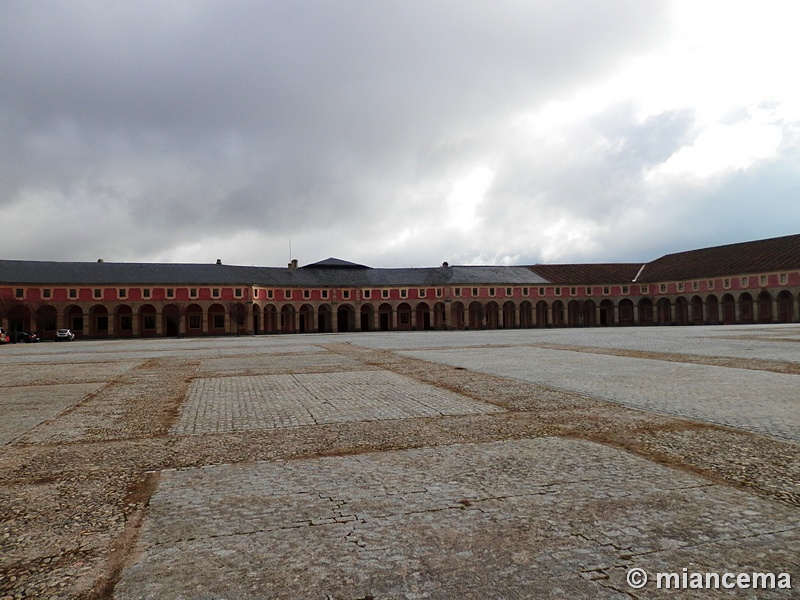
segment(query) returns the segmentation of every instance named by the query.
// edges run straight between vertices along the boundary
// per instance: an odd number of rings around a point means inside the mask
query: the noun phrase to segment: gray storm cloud
[[[0,208],[11,227],[0,244],[4,258],[212,261],[221,251],[229,263],[282,264],[291,237],[303,263],[333,255],[378,266],[436,264],[442,260],[536,262],[543,258],[647,260],[660,250],[648,241],[646,203],[661,207],[659,197],[681,189],[699,206],[719,200],[719,184],[709,195],[668,181],[653,192],[642,176],[690,141],[695,117],[691,106],[640,119],[625,97],[583,120],[568,122],[545,134],[518,124],[520,118],[609,78],[632,57],[657,51],[671,36],[668,2],[588,1],[567,3],[353,2],[42,2],[5,2],[0,8]],[[796,183],[798,174],[788,166],[796,145],[786,144],[790,151],[773,161],[773,171]],[[479,196],[463,189],[479,172],[492,174]]]

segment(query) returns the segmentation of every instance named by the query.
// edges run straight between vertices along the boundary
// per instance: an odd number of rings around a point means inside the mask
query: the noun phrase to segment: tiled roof
[[[573,284],[587,284],[628,283],[632,281],[642,267],[642,263],[603,263],[599,264],[568,264],[534,265],[527,268],[553,283],[566,285]]]
[[[788,270],[800,269],[800,234],[788,236],[745,242],[669,254],[647,264],[636,281],[654,282],[683,279],[687,279]]]

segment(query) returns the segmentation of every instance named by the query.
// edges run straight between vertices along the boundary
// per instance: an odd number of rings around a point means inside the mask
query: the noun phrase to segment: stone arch
[[[469,329],[482,329],[484,324],[485,310],[483,305],[477,301],[472,301],[469,306]]]
[[[485,306],[485,324],[488,329],[498,329],[499,325],[499,305],[493,301],[489,301]]]
[[[462,330],[466,328],[465,315],[465,308],[462,302],[457,301],[452,303],[451,308],[451,315],[450,322],[452,327],[457,330]]]
[[[739,310],[740,316],[739,321],[742,323],[753,323],[755,319],[753,298],[749,292],[745,292],[739,295]]]
[[[575,300],[571,300],[568,304],[567,309],[567,323],[569,327],[578,327],[583,325],[583,315],[581,306],[579,301]]]
[[[380,305],[378,310],[379,314],[379,329],[382,331],[390,331],[394,329],[393,316],[394,312],[392,306],[388,303],[384,303]]]
[[[622,326],[630,326],[635,324],[634,312],[634,305],[631,299],[625,298],[618,303],[618,311],[619,315],[618,324]]]
[[[688,301],[684,296],[680,296],[675,301],[675,321],[677,325],[687,325],[689,322],[689,305]]]
[[[186,307],[186,334],[195,336],[204,334],[202,325],[203,319],[203,312],[202,308],[199,304],[193,303]]]
[[[758,314],[758,322],[763,324],[766,323],[772,323],[773,319],[773,312],[772,305],[773,307],[772,296],[765,289],[757,296]]]
[[[82,308],[77,305],[70,305],[65,310],[65,317],[66,327],[72,330],[76,337],[81,337],[84,333],[84,314]]]
[[[720,320],[719,307],[719,301],[715,294],[708,295],[705,300],[706,322],[710,324],[718,324]]]
[[[411,307],[408,303],[404,302],[397,306],[397,330],[410,330],[412,327],[411,315],[412,311]]]
[[[208,308],[207,315],[207,333],[214,335],[222,335],[226,333],[226,326],[225,309],[223,305],[218,303],[214,303]]]
[[[353,306],[349,304],[340,304],[337,309],[337,332],[351,332],[355,331],[355,310]]]
[[[672,306],[670,300],[667,298],[660,298],[657,303],[656,308],[657,315],[656,315],[658,324],[663,325],[670,325],[672,322]]]
[[[104,338],[109,336],[109,314],[106,306],[99,304],[95,304],[89,310],[89,330],[88,335],[98,338]]]
[[[332,332],[333,328],[332,310],[328,304],[323,304],[317,307],[317,331],[321,333],[327,333]]]
[[[261,308],[257,303],[253,303],[252,308],[252,316],[253,334],[258,335],[261,331],[262,324],[261,317]]]
[[[295,318],[296,312],[295,307],[291,304],[284,304],[281,308],[279,317],[280,319],[280,331],[284,333],[296,333]]]
[[[779,292],[777,298],[777,317],[779,322],[784,323],[790,323],[794,321],[794,303],[791,292],[784,290]]]
[[[373,329],[374,315],[374,308],[371,304],[367,303],[362,305],[360,309],[360,325],[361,331],[370,331]]]
[[[278,330],[278,315],[276,306],[272,304],[267,304],[263,310],[263,329],[265,333],[276,333]]]
[[[565,319],[564,315],[565,309],[564,303],[560,300],[557,300],[552,303],[552,323],[554,327],[563,327],[565,324]]]
[[[433,329],[439,330],[446,329],[447,325],[447,320],[446,307],[443,302],[437,302],[433,308]]]
[[[697,295],[692,297],[690,304],[690,323],[696,325],[700,325],[704,324],[703,301],[701,297]]]
[[[237,336],[246,333],[248,312],[247,311],[247,305],[241,302],[228,303],[228,312],[230,319],[230,326],[234,329]]]
[[[600,315],[600,326],[612,326],[616,324],[614,309],[614,303],[610,299],[606,299],[600,302],[599,311]]]
[[[593,327],[597,325],[596,316],[597,312],[596,308],[596,304],[593,300],[589,299],[584,301],[582,309],[583,315],[583,325],[587,327]]]
[[[113,315],[114,323],[114,335],[123,338],[128,338],[133,336],[133,312],[131,307],[126,304],[121,304],[115,307]]]
[[[531,302],[527,300],[520,303],[520,321],[519,325],[523,328],[530,328],[534,326],[534,319],[533,306]]]
[[[548,308],[547,304],[544,300],[540,300],[536,305],[535,310],[536,318],[536,322],[537,326],[541,328],[545,328],[549,326],[548,313]]]
[[[299,310],[298,327],[298,333],[311,333],[316,331],[315,327],[314,310],[313,306],[306,303],[301,306]]]
[[[638,303],[638,324],[641,325],[648,326],[654,324],[654,306],[652,300],[649,298],[641,298]]]
[[[726,324],[732,324],[736,323],[736,307],[734,298],[732,294],[726,293],[722,298],[722,302],[723,322]]]
[[[57,328],[58,314],[56,309],[53,305],[45,304],[40,306],[39,306],[35,313],[36,325],[39,334],[42,339],[53,339]]]
[[[157,322],[157,312],[155,307],[151,304],[145,304],[139,308],[138,314],[139,318],[139,328],[140,336],[145,337],[152,337],[158,335]]]
[[[517,327],[516,312],[516,307],[513,301],[508,300],[503,305],[503,327],[507,329],[515,328]]]
[[[426,302],[419,302],[415,308],[416,324],[416,330],[428,330],[432,329],[432,322],[430,308]]]

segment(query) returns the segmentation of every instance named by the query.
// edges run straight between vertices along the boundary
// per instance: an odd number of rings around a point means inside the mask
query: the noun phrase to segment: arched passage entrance
[[[686,298],[681,296],[676,299],[675,304],[675,320],[678,325],[687,325],[689,321],[689,310],[688,302]]]
[[[365,304],[361,306],[360,313],[360,326],[362,331],[371,331],[373,326],[373,320],[374,310],[371,304]]]
[[[381,331],[388,331],[392,330],[394,326],[393,319],[393,310],[391,305],[387,303],[384,303],[379,306],[379,327]]]
[[[544,328],[548,327],[548,307],[546,302],[543,300],[537,303],[535,309],[536,319],[536,323],[539,328]]]
[[[309,333],[315,331],[314,316],[314,308],[309,304],[305,304],[300,307],[299,314],[299,322],[298,324],[300,333]]]
[[[534,326],[533,313],[533,306],[531,302],[526,300],[520,304],[520,327],[526,328],[530,328]]]
[[[773,319],[772,310],[772,297],[768,292],[762,291],[758,296],[757,300],[758,306],[758,322],[763,324],[768,323],[772,323]]]
[[[788,323],[793,322],[794,318],[793,303],[793,299],[791,293],[783,289],[778,295],[777,298],[778,320],[782,323]]]
[[[102,338],[108,336],[109,328],[109,320],[108,311],[106,307],[102,305],[93,305],[89,311],[90,321],[90,336]]]
[[[350,332],[355,331],[355,312],[354,307],[348,304],[338,306],[337,311],[337,332]]]
[[[638,321],[639,325],[653,325],[654,321],[654,309],[652,300],[649,298],[641,298],[638,303]]]
[[[451,318],[450,322],[452,327],[457,330],[463,330],[465,327],[465,310],[464,305],[460,301],[452,302],[451,309]]]
[[[740,321],[742,323],[754,323],[754,316],[753,297],[747,292],[745,292],[740,295],[739,299]]]
[[[619,320],[619,325],[626,326],[630,326],[635,324],[634,313],[634,306],[632,300],[625,298],[620,301],[618,306]]]
[[[200,335],[203,333],[202,328],[202,309],[200,305],[196,304],[190,304],[186,310],[186,331],[187,335]]]
[[[416,329],[421,330],[429,330],[432,328],[431,321],[431,316],[429,306],[426,302],[419,302],[416,307]]]
[[[143,337],[151,337],[157,335],[157,312],[154,306],[149,304],[146,304],[139,308],[139,325],[140,335]]]
[[[601,301],[599,310],[600,316],[600,326],[611,326],[615,325],[614,309],[614,305],[612,301],[608,299]]]

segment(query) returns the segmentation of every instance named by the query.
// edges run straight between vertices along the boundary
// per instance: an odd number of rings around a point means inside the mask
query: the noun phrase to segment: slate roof
[[[554,283],[564,285],[630,283],[642,267],[642,263],[603,263],[599,264],[566,264],[534,265],[529,267],[533,272]]]
[[[301,268],[351,268],[366,269],[371,268],[364,265],[354,263],[333,257],[331,257],[321,261],[305,266]]]
[[[636,280],[644,283],[732,275],[800,269],[800,234],[738,243],[687,251],[666,255],[647,264]]]
[[[334,286],[365,287],[435,285],[532,285],[547,283],[544,279],[524,267],[468,266],[387,269],[366,267],[342,261],[308,265],[294,270],[276,267],[253,267],[213,264],[138,263],[32,261],[0,260],[0,284],[67,285],[239,285],[281,286],[292,287]]]
[[[726,245],[669,254],[643,265],[638,263],[565,264],[523,266],[447,266],[424,268],[373,268],[331,257],[322,261],[296,268],[241,266],[216,264],[73,262],[0,260],[0,284],[55,285],[192,285],[203,286],[222,285],[246,287],[252,285],[282,287],[361,287],[479,285],[497,286],[557,284],[564,285],[628,283],[634,280],[643,283],[800,269],[800,234]]]

